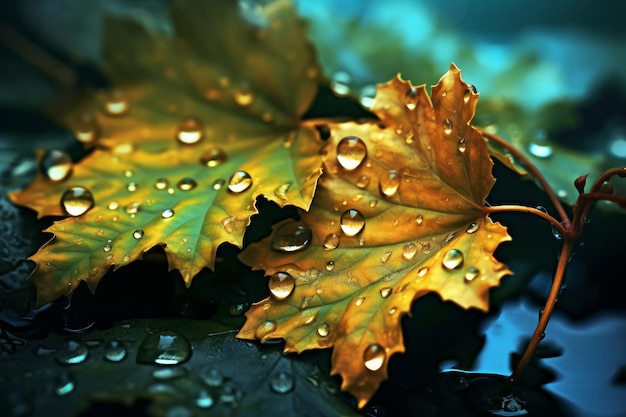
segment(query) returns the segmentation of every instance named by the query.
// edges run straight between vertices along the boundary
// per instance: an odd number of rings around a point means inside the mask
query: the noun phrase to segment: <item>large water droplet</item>
[[[185,177],[180,180],[177,184],[178,188],[184,191],[188,191],[194,189],[197,185],[197,181],[194,179],[189,177]]]
[[[399,172],[395,170],[391,170],[386,174],[380,177],[380,190],[384,195],[389,197],[395,195],[399,187],[401,180],[401,176]]]
[[[216,167],[220,165],[225,162],[227,158],[227,154],[220,148],[215,147],[209,150],[202,154],[200,158],[200,163],[208,167]]]
[[[466,282],[470,282],[476,278],[478,275],[479,277],[480,272],[477,268],[473,267],[471,267],[467,269],[467,270],[464,277]]]
[[[331,250],[335,249],[339,246],[340,242],[340,236],[334,233],[330,233],[332,234],[327,235],[324,241],[324,246],[325,250]]]
[[[367,155],[367,148],[364,142],[360,138],[353,136],[346,136],[337,144],[337,161],[345,170],[353,170],[360,166]]]
[[[413,110],[417,107],[418,97],[419,97],[418,93],[418,89],[415,87],[411,87],[406,93],[404,97],[404,101],[406,106],[408,110]]]
[[[466,231],[468,234],[472,234],[479,230],[479,224],[474,222],[475,223],[471,223],[467,228]]]
[[[74,128],[74,135],[76,139],[80,142],[87,144],[94,143],[97,139],[99,134],[99,130],[96,119],[91,113],[87,112],[83,112],[79,117],[76,124]]]
[[[67,152],[59,150],[51,150],[46,152],[41,161],[41,169],[46,178],[52,181],[61,181],[70,176],[73,168],[71,157]]]
[[[174,210],[169,208],[162,211],[161,216],[162,218],[166,219],[170,218],[174,216]]]
[[[320,323],[317,328],[317,332],[320,337],[327,337],[330,333],[330,326],[326,323]]]
[[[267,321],[261,325],[256,329],[255,333],[255,337],[260,340],[261,340],[276,329],[276,323],[271,321]]]
[[[162,365],[164,366],[180,364],[188,360],[191,355],[191,347],[189,341],[181,334],[172,330],[162,330],[146,336],[139,346],[136,359],[137,363]]]
[[[391,294],[392,290],[390,287],[382,287],[379,292],[382,298],[386,298]]]
[[[140,229],[138,229],[133,232],[133,238],[139,240],[137,239],[141,239],[144,235],[144,231]]]
[[[350,236],[354,236],[360,233],[363,229],[365,225],[365,220],[362,214],[358,210],[354,209],[349,209],[342,214],[340,220],[340,225],[342,230],[345,235]]]
[[[293,390],[295,386],[295,382],[293,377],[289,374],[285,372],[279,372],[274,374],[270,380],[270,387],[273,392],[280,394],[284,394],[289,392]]]
[[[106,114],[113,116],[121,116],[128,112],[129,104],[123,93],[120,90],[114,89],[108,93],[108,95],[105,100],[103,108]]]
[[[228,187],[229,191],[236,193],[240,193],[246,190],[251,187],[252,183],[252,178],[247,172],[239,170],[235,172],[231,175],[229,180]]]
[[[87,358],[89,353],[88,348],[84,343],[76,341],[70,340],[63,345],[57,352],[55,356],[56,362],[62,365],[73,365],[83,363]]]
[[[287,298],[293,291],[295,287],[295,281],[292,276],[285,272],[277,272],[270,277],[268,285],[271,293],[275,298],[279,300],[283,300]]]
[[[61,205],[65,213],[71,216],[81,216],[94,206],[95,202],[92,193],[84,187],[76,186],[65,191],[61,198]]]
[[[458,269],[462,266],[464,261],[464,257],[462,252],[456,249],[452,249],[447,251],[443,257],[442,262],[443,268],[450,271],[453,270]]]
[[[194,117],[190,117],[182,120],[179,124],[177,128],[176,135],[176,139],[180,142],[187,145],[191,144],[195,144],[199,142],[204,136],[204,127],[202,121]]]
[[[446,118],[443,122],[442,124],[444,132],[447,135],[451,135],[451,134],[453,130],[453,122],[448,118]]]
[[[404,259],[407,260],[411,260],[416,255],[417,251],[417,246],[414,242],[409,242],[403,246],[403,250],[402,254]]]
[[[372,344],[365,349],[363,356],[364,364],[367,369],[371,371],[377,371],[382,368],[386,357],[386,355],[383,347],[378,344]]]
[[[271,246],[273,250],[284,252],[296,252],[304,249],[311,243],[312,237],[312,233],[309,228],[296,222],[290,221],[280,226],[274,235]]]
[[[111,340],[105,344],[103,356],[106,361],[113,362],[119,362],[125,359],[127,355],[127,351],[126,348],[122,342],[117,340]]]

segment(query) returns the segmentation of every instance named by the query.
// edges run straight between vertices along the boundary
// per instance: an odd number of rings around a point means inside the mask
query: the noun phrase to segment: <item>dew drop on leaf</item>
[[[61,205],[65,213],[71,216],[81,216],[94,206],[95,202],[92,193],[87,189],[80,186],[76,186],[65,191],[61,198]]]
[[[144,231],[140,229],[138,229],[133,232],[133,238],[139,240],[137,239],[141,239],[144,235]]]
[[[317,328],[317,332],[320,337],[327,337],[330,333],[330,326],[326,323],[320,323]]]
[[[422,225],[424,221],[424,219],[422,215],[417,215],[416,218],[416,224],[418,225]]]
[[[82,143],[89,144],[94,142],[97,140],[99,133],[98,125],[92,113],[87,112],[83,112],[79,117],[74,129],[74,135],[77,140]]]
[[[471,84],[467,83],[468,87],[465,91],[464,94],[463,99],[466,104],[468,103],[472,95],[473,94],[477,94],[477,90],[475,86]]]
[[[67,152],[60,150],[50,150],[45,153],[41,161],[41,169],[46,178],[52,181],[61,181],[69,177],[72,171],[73,167],[72,161],[70,156]]]
[[[129,104],[123,93],[117,89],[112,89],[108,94],[105,100],[103,107],[105,113],[111,116],[121,116],[126,114],[129,108]]]
[[[254,99],[254,94],[250,91],[246,89],[241,89],[236,91],[234,95],[234,99],[236,104],[242,107],[246,107],[251,105],[253,103]]]
[[[371,371],[378,371],[383,366],[385,359],[386,355],[384,349],[378,344],[372,344],[366,348],[364,352],[363,357],[364,364],[367,369]]]
[[[87,345],[81,342],[71,340],[67,342],[56,352],[55,359],[56,362],[61,365],[73,365],[83,363],[87,359],[89,352]]]
[[[272,391],[279,394],[285,394],[293,390],[295,385],[294,378],[289,374],[285,372],[278,372],[271,377],[269,385]]]
[[[157,190],[162,190],[166,189],[169,185],[169,181],[167,178],[161,177],[155,181],[154,186]]]
[[[256,329],[255,333],[255,337],[258,339],[262,339],[276,329],[276,323],[271,321],[267,321],[261,325]]]
[[[340,225],[342,230],[345,235],[350,236],[354,236],[360,233],[363,229],[365,225],[365,220],[362,214],[358,210],[354,209],[349,209],[342,214],[340,220]]]
[[[393,307],[389,310],[388,314],[391,315],[395,314],[397,310],[395,307]]]
[[[406,243],[403,247],[402,255],[405,260],[411,260],[416,255],[417,251],[417,246],[412,242],[408,242],[410,243]]]
[[[364,302],[365,298],[366,297],[359,297],[355,302],[355,306],[360,306]]]
[[[162,211],[161,216],[162,218],[166,219],[170,218],[174,216],[174,210],[169,208]]]
[[[380,189],[383,194],[388,197],[393,196],[397,191],[401,181],[400,173],[395,170],[390,170],[380,178]]]
[[[453,130],[453,122],[448,118],[446,118],[443,122],[442,124],[444,132],[447,135],[451,135],[451,134]]]
[[[356,185],[359,188],[363,189],[367,187],[370,183],[370,179],[368,176],[364,175],[357,180]]]
[[[177,184],[177,186],[180,190],[187,191],[194,189],[197,185],[197,181],[194,179],[189,177],[185,177],[180,180]]]
[[[289,222],[280,226],[274,235],[271,246],[276,251],[292,253],[305,249],[311,242],[312,236],[311,229],[295,222]]]
[[[376,207],[376,206],[378,202],[378,200],[370,200],[368,204],[370,208],[372,208]]]
[[[135,192],[139,187],[139,185],[138,184],[134,182],[130,182],[127,186],[127,190],[131,192]]]
[[[181,121],[177,127],[176,134],[176,139],[181,143],[189,145],[198,143],[204,136],[204,127],[202,121],[194,117],[189,117]]]
[[[117,210],[119,207],[119,203],[116,201],[111,201],[107,206],[109,210]]]
[[[103,357],[105,361],[112,362],[120,362],[126,358],[127,352],[126,348],[122,342],[117,340],[111,340],[105,344],[103,353]]]
[[[404,97],[404,101],[406,106],[408,110],[413,110],[416,108],[418,99],[418,89],[414,87],[410,87],[412,88],[408,89]]]
[[[215,180],[212,186],[213,189],[216,190],[216,191],[221,189],[224,185],[226,181],[223,179],[219,179]]]
[[[333,270],[335,266],[335,262],[331,260],[326,263],[326,269],[327,271],[331,271]]]
[[[164,366],[181,364],[189,359],[192,353],[191,345],[184,335],[172,330],[160,330],[145,337],[139,346],[136,359],[137,363],[146,364],[152,364]]]
[[[133,202],[126,205],[124,209],[127,214],[137,214],[141,209],[141,204],[138,202]]]
[[[458,150],[460,153],[464,153],[466,151],[467,145],[467,140],[464,138],[460,138],[458,144]]]
[[[290,296],[293,291],[295,287],[295,281],[291,275],[285,272],[277,272],[270,277],[268,285],[271,293],[275,298],[279,300],[283,300]]]
[[[340,236],[334,233],[332,233],[327,235],[324,241],[324,246],[325,250],[331,250],[335,249],[339,246],[340,242]]]
[[[203,153],[200,159],[200,163],[205,166],[210,167],[216,167],[220,165],[225,162],[227,158],[227,154],[220,148],[215,147]]]
[[[360,138],[353,136],[346,136],[337,144],[337,162],[345,169],[350,171],[359,167],[367,155],[367,148],[364,142]]]
[[[390,287],[382,287],[379,292],[382,298],[386,298],[390,295],[392,290],[391,289]]]
[[[246,190],[251,187],[252,183],[252,179],[250,175],[245,171],[240,170],[233,173],[230,178],[228,184],[228,188],[230,192],[236,193],[240,193]]]
[[[471,223],[466,230],[466,233],[471,234],[475,233],[479,228],[479,224],[474,222],[475,223]]]
[[[460,268],[463,264],[464,260],[464,256],[462,252],[456,249],[451,249],[445,253],[442,260],[442,264],[445,269],[451,271]]]
[[[108,243],[104,245],[103,250],[105,252],[110,252],[112,249],[112,245],[109,243]]]
[[[417,275],[419,276],[417,277],[423,277],[428,273],[429,269],[428,267],[421,267],[418,271]]]
[[[480,273],[480,272],[477,268],[473,267],[470,267],[466,272],[464,277],[466,282],[470,282],[476,278]]]

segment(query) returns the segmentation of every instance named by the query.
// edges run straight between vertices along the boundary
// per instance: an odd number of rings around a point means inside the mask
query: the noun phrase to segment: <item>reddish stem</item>
[[[499,205],[497,206],[484,207],[484,211],[488,213],[503,212],[523,212],[533,214],[542,218],[550,223],[555,227],[558,232],[562,235],[566,234],[568,230],[556,219],[548,214],[538,209],[530,207],[518,205]]]

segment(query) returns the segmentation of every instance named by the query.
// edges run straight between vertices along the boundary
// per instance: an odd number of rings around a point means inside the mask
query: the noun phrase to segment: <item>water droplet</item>
[[[386,355],[383,347],[378,344],[372,344],[365,349],[363,357],[365,367],[371,371],[377,371],[382,368],[386,357]]]
[[[246,172],[241,170],[233,173],[230,177],[228,187],[229,191],[236,193],[240,193],[246,190],[251,187],[252,183],[252,179],[250,175]]]
[[[466,272],[464,277],[466,282],[470,282],[476,278],[480,273],[480,272],[477,268],[473,267],[470,267]]]
[[[159,190],[163,190],[167,188],[169,185],[169,181],[167,178],[161,177],[157,179],[154,184],[154,187]]]
[[[213,406],[215,401],[213,397],[210,393],[203,389],[198,391],[194,397],[194,403],[198,408],[207,409]]]
[[[119,207],[119,203],[117,201],[113,201],[109,203],[107,207],[108,207],[109,210],[117,210]]]
[[[219,400],[221,403],[230,404],[230,407],[234,408],[238,405],[238,401],[242,399],[243,395],[242,391],[238,389],[233,381],[228,380],[223,384]]]
[[[209,150],[202,154],[200,158],[200,163],[205,166],[210,167],[216,167],[220,165],[226,161],[227,157],[226,153],[220,148],[215,147]]]
[[[379,292],[382,298],[386,298],[391,294],[392,290],[390,287],[382,287]]]
[[[139,187],[139,185],[138,184],[134,182],[130,182],[127,186],[127,190],[131,192],[135,192]]]
[[[133,202],[127,205],[126,205],[124,209],[127,214],[137,214],[141,209],[141,204],[138,202]]]
[[[141,239],[144,235],[144,231],[140,229],[138,229],[133,232],[133,238],[139,240],[137,239]]]
[[[417,107],[418,97],[419,97],[418,93],[418,89],[415,87],[411,87],[406,93],[404,99],[405,104],[408,110],[413,110]]]
[[[125,359],[127,355],[127,351],[126,348],[122,342],[117,340],[111,340],[105,344],[103,356],[106,361],[113,362],[119,362]]]
[[[370,208],[372,208],[376,207],[376,206],[378,202],[378,200],[370,200],[368,204]]]
[[[162,218],[166,219],[170,218],[174,216],[174,210],[169,208],[162,211],[161,216]]]
[[[428,273],[429,269],[428,267],[421,267],[418,271],[418,275],[419,277],[423,277]]]
[[[276,231],[271,244],[272,249],[283,252],[296,252],[305,249],[310,243],[312,239],[312,233],[309,228],[296,222],[290,221],[283,224]]]
[[[423,216],[421,215],[417,215],[416,218],[416,223],[418,226],[423,224],[424,220]]]
[[[447,251],[443,257],[442,262],[444,269],[450,271],[458,269],[462,266],[464,261],[464,257],[462,252],[456,249],[452,249]]]
[[[335,266],[335,262],[331,260],[332,261],[328,261],[326,265],[326,269],[327,271],[331,271],[333,270]]]
[[[279,300],[283,300],[287,298],[293,291],[295,287],[295,281],[292,276],[285,272],[277,272],[270,277],[268,285],[271,293],[275,298]]]
[[[340,225],[342,230],[345,235],[350,236],[354,236],[360,233],[363,229],[365,225],[365,220],[362,214],[358,210],[354,209],[349,209],[342,214],[340,220]]]
[[[89,144],[95,142],[98,137],[99,133],[99,129],[96,120],[92,114],[88,112],[83,112],[79,117],[77,123],[74,128],[74,135],[77,140],[82,143]]]
[[[64,396],[69,394],[74,391],[76,385],[73,377],[71,373],[67,372],[60,372],[54,379],[54,391],[57,396]]]
[[[462,153],[464,153],[466,150],[467,144],[467,140],[464,138],[460,138],[458,144],[458,151]]]
[[[189,341],[181,334],[172,330],[161,330],[146,336],[139,346],[136,359],[137,363],[145,364],[168,365],[178,365],[188,360],[192,353]]]
[[[190,117],[182,120],[179,124],[176,131],[176,139],[181,143],[189,145],[198,143],[204,136],[204,127],[202,121],[194,117]]]
[[[391,170],[385,175],[381,176],[380,181],[380,189],[383,194],[388,197],[393,196],[397,191],[401,181],[401,176],[399,172],[395,170]]]
[[[356,185],[358,187],[362,189],[366,188],[370,183],[370,179],[368,176],[364,175],[357,180]]]
[[[193,189],[197,186],[197,182],[194,178],[184,177],[186,178],[182,178],[177,184],[177,187],[182,190],[184,191],[188,191]]]
[[[183,367],[167,367],[165,368],[159,368],[152,371],[152,376],[154,379],[163,381],[166,380],[171,380],[179,378],[183,376],[187,375],[187,370]]]
[[[289,374],[285,372],[279,372],[273,375],[269,383],[272,391],[279,394],[284,394],[289,392],[293,390],[295,385],[294,378]]]
[[[469,225],[466,230],[466,233],[471,234],[472,234],[479,230],[479,224],[474,222]]]
[[[417,251],[417,247],[414,242],[409,242],[403,246],[403,250],[402,254],[404,259],[407,260],[411,260],[416,255]]]
[[[337,161],[343,168],[350,171],[356,169],[363,161],[367,155],[367,148],[364,142],[360,138],[353,136],[346,136],[337,144]]]
[[[529,147],[529,152],[536,157],[544,159],[549,157],[552,156],[553,152],[552,148],[548,145],[545,145],[537,143],[531,143]]]
[[[334,93],[339,96],[345,96],[350,94],[350,88],[349,84],[351,83],[351,75],[344,71],[337,71],[332,75],[331,79],[330,86]]]
[[[320,337],[327,337],[330,333],[330,326],[326,323],[321,323],[317,328],[317,332]]]
[[[72,161],[70,156],[67,152],[59,150],[52,150],[46,152],[41,161],[41,169],[46,178],[52,181],[61,181],[69,177],[72,171],[73,167]]]
[[[254,99],[254,94],[250,91],[246,89],[240,89],[235,92],[234,97],[235,103],[240,106],[245,107],[249,106],[253,103]]]
[[[225,183],[225,180],[223,179],[219,179],[215,180],[212,186],[215,191],[216,189],[216,191],[221,189]]]
[[[266,321],[266,322],[258,327],[257,328],[255,332],[255,337],[260,340],[261,340],[275,330],[277,326],[275,322],[270,321]]]
[[[103,110],[104,108],[105,113],[111,116],[121,116],[128,112],[129,104],[123,93],[117,89],[112,89],[108,94],[104,103]]]
[[[327,235],[324,241],[324,246],[325,250],[331,250],[335,249],[339,246],[340,242],[340,236],[334,233],[330,233],[332,234]]]
[[[217,387],[221,386],[224,381],[223,375],[216,369],[204,370],[206,371],[201,372],[201,377],[205,384],[210,387]]]
[[[365,297],[359,297],[355,302],[355,306],[361,306],[365,299]]]
[[[70,340],[65,343],[57,352],[55,356],[55,361],[61,365],[73,365],[83,363],[87,358],[89,353],[88,348],[84,343],[76,341]]]
[[[287,194],[288,191],[291,185],[291,183],[286,183],[277,187],[274,191],[274,195],[281,200],[285,201],[288,199]]]
[[[450,135],[452,133],[453,129],[453,122],[448,118],[446,118],[443,122],[442,127],[443,125],[444,132],[446,135]]]
[[[81,216],[94,206],[95,202],[92,193],[84,187],[76,186],[65,191],[61,198],[61,205],[65,213],[71,216]]]
[[[108,243],[104,245],[103,250],[105,252],[110,252],[112,249],[112,245],[109,243]]]

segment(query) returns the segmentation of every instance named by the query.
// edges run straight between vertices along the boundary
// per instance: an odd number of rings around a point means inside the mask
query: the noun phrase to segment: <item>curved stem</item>
[[[517,159],[521,161],[525,166],[535,177],[539,182],[557,211],[566,228],[570,225],[570,220],[566,212],[556,194],[543,175],[530,159],[527,158],[523,153],[500,137],[485,130],[477,127],[474,127],[480,132],[482,136],[493,141],[506,149]]]
[[[567,229],[553,217],[546,213],[536,208],[518,205],[500,205],[496,206],[484,207],[483,210],[488,213],[503,212],[523,212],[533,214],[542,218],[552,224],[562,236],[567,233]]]
[[[616,175],[620,177],[626,177],[626,168],[613,168],[604,172],[601,176],[597,178],[593,185],[592,184],[591,192],[595,192],[599,190],[603,182],[609,180],[611,177]]]
[[[562,284],[566,267],[568,263],[574,245],[575,239],[566,239],[563,245],[550,292],[537,326],[534,332],[531,340],[515,369],[505,384],[501,393],[504,396],[509,395],[513,387],[531,360],[540,342],[545,336],[545,330],[556,303]]]

